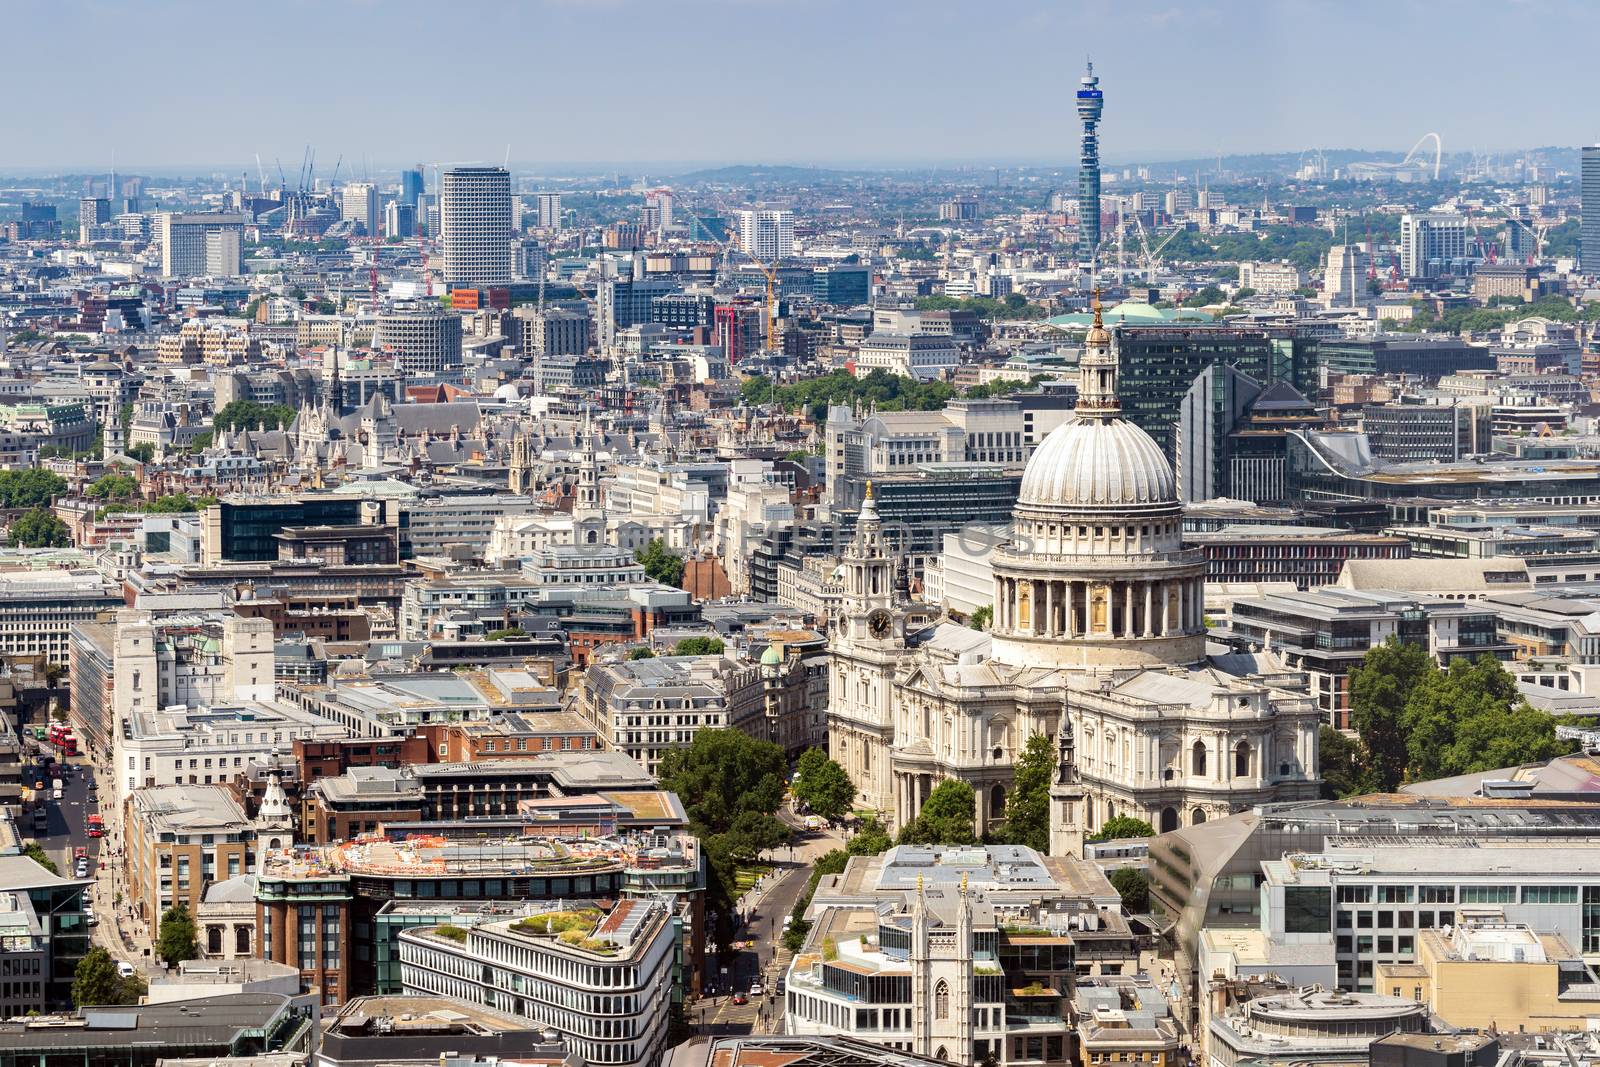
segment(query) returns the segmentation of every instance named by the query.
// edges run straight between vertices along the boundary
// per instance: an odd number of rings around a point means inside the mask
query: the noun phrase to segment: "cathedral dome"
[[[1020,487],[1017,507],[1033,510],[1060,511],[1134,510],[1173,505],[1177,499],[1175,480],[1171,465],[1154,440],[1135,424],[1119,418],[1107,420],[1073,419],[1054,430],[1040,444],[1027,464]]]

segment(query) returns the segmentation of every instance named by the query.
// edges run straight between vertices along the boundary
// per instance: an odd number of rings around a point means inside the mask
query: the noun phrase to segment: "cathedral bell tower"
[[[1074,730],[1064,695],[1058,737],[1058,764],[1055,778],[1049,790],[1049,836],[1048,853],[1052,856],[1082,856],[1085,838],[1084,813],[1086,793],[1080,780],[1076,760]]]
[[[844,584],[845,588],[839,625],[841,634],[855,640],[903,642],[904,626],[895,584],[896,564],[884,539],[881,519],[877,512],[872,486],[869,480],[852,542],[842,559]]]

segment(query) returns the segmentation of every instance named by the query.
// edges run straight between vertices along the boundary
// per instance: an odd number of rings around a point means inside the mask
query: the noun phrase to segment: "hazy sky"
[[[1592,142],[1600,137],[1593,44],[1600,36],[1600,4],[1587,0],[1104,0],[1090,5],[1069,0],[340,0],[0,0],[6,59],[0,65],[0,169],[43,167],[126,168],[209,164],[235,170],[279,157],[292,176],[308,141],[325,175],[341,152],[347,168],[389,169],[404,161],[502,160],[507,145],[519,169],[575,162],[913,163],[993,160],[1070,161],[1077,153],[1072,97],[1087,52],[1107,94],[1101,149],[1108,161],[1326,147],[1405,149],[1429,129],[1441,133],[1446,151]]]

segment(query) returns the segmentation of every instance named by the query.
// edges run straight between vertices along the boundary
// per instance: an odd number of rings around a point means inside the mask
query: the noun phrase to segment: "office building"
[[[458,997],[384,995],[358,997],[344,1004],[321,1032],[315,1067],[507,1067],[586,1067],[586,1061],[570,1050],[564,1038],[539,1021],[479,1006],[470,1006]],[[398,980],[391,992],[399,992]]]
[[[102,197],[85,197],[80,200],[79,211],[79,242],[86,245],[95,239],[95,228],[109,224],[111,220],[111,204],[109,199]]]
[[[953,339],[929,334],[904,334],[889,332],[874,332],[862,341],[857,351],[855,362],[855,375],[863,378],[878,370],[920,381],[928,381],[950,377],[959,363],[959,351]]]
[[[83,914],[83,899],[92,882],[58,876],[25,855],[0,855],[0,980],[0,1005],[21,1010],[3,1012],[4,1017],[65,1008],[71,1004],[71,989],[75,967],[90,948],[90,932]],[[0,1061],[4,1056],[4,1038],[0,1036]]]
[[[425,173],[424,168],[420,166],[401,172],[401,190],[399,198],[399,202],[416,209],[425,190]]]
[[[976,221],[978,217],[979,207],[977,198],[972,196],[956,196],[939,203],[938,216],[941,221]]]
[[[1201,372],[1184,396],[1177,424],[1176,469],[1180,498],[1189,503],[1224,497],[1268,506],[1289,503],[1287,434],[1295,429],[1320,427],[1324,422],[1314,406],[1288,383],[1280,381],[1266,386],[1231,366],[1213,363]]]
[[[157,1067],[161,1063],[242,1061],[262,1067],[285,1067],[308,1059],[317,1041],[315,997],[277,993],[255,992],[213,996],[179,1002],[149,1003],[107,1007],[83,1006],[64,1018],[56,1015],[16,1018],[0,1022],[0,1066],[25,1067],[42,1061],[100,1067]]]
[[[1115,330],[1122,388],[1122,415],[1152,437],[1168,457],[1176,456],[1178,424],[1184,399],[1203,370],[1214,364],[1229,365],[1265,388],[1277,382],[1287,382],[1303,397],[1316,396],[1319,388],[1317,341],[1290,328],[1223,326],[1187,323],[1180,325],[1119,325]]]
[[[1430,211],[1423,213],[1407,213],[1402,216],[1400,234],[1400,270],[1408,279],[1424,279],[1457,273],[1467,254],[1467,220],[1461,215],[1451,212]]]
[[[1330,308],[1352,307],[1365,303],[1368,295],[1368,278],[1372,265],[1370,253],[1360,245],[1333,245],[1328,252],[1323,283],[1323,298]]]
[[[1078,174],[1078,260],[1080,265],[1092,269],[1097,262],[1101,236],[1100,217],[1100,198],[1101,180],[1098,141],[1098,127],[1103,111],[1103,96],[1098,79],[1089,63],[1076,94],[1077,112],[1083,126]]]
[[[181,903],[192,917],[198,912],[205,890],[218,881],[254,873],[255,825],[230,790],[219,784],[192,786],[187,784],[158,786],[134,790],[124,811],[124,857],[128,902],[150,929],[156,928],[166,909]]]
[[[1473,660],[1485,654],[1509,661],[1515,646],[1499,637],[1497,611],[1492,601],[1463,601],[1421,596],[1398,590],[1359,590],[1325,587],[1306,591],[1234,599],[1225,629],[1212,633],[1244,652],[1269,648],[1282,656],[1289,667],[1306,672],[1321,719],[1339,729],[1349,729],[1349,673],[1362,663],[1367,652],[1391,637],[1403,643],[1423,648],[1442,666],[1461,658]]]
[[[1367,1049],[1375,1040],[1395,1034],[1421,1034],[1429,1030],[1429,1010],[1416,1000],[1369,993],[1347,993],[1311,987],[1293,992],[1257,998],[1212,1016],[1206,1039],[1205,1067],[1306,1067],[1323,1064],[1357,1067],[1367,1064]]]
[[[16,571],[0,574],[0,655],[17,656],[41,655],[50,663],[64,664],[68,662],[71,629],[77,624],[91,621],[122,603],[120,589],[93,570],[41,570],[37,571]]]
[[[792,255],[794,250],[794,213],[788,210],[747,209],[736,212],[740,250],[759,262],[770,265],[783,257]]]
[[[1600,273],[1600,145],[1587,145],[1582,148],[1580,266],[1588,274]]]
[[[416,206],[397,200],[388,203],[384,210],[384,236],[389,237],[408,238],[416,236]]]
[[[429,909],[430,926],[449,921],[447,909],[459,903],[538,902],[672,898],[678,957],[674,962],[684,991],[698,990],[704,932],[704,860],[696,839],[675,833],[662,846],[657,835],[633,833],[611,838],[591,826],[585,835],[548,837],[527,824],[539,820],[531,813],[500,826],[490,821],[481,831],[457,818],[418,826],[418,836],[407,838],[404,824],[382,839],[279,850],[262,856],[255,889],[261,917],[261,957],[296,967],[307,984],[322,987],[327,1004],[375,992],[387,962],[400,959],[398,938],[416,919],[384,922],[398,904]],[[516,781],[517,768],[509,763],[496,763]]]
[[[530,356],[551,357],[580,356],[589,351],[593,342],[593,324],[587,312],[551,308],[541,311],[534,307],[525,306],[514,309],[513,316],[519,324],[521,335],[520,346],[524,354]]]
[[[472,1005],[493,1008],[550,1028],[562,1034],[567,1048],[586,1063],[638,1067],[655,1067],[666,1046],[678,937],[673,910],[665,900],[625,899],[604,907],[582,901],[564,902],[519,919],[477,924],[466,928],[450,925],[403,930],[397,937],[404,994],[446,996]]]
[[[1410,556],[1413,548],[1406,538],[1397,535],[1308,526],[1242,523],[1189,534],[1185,542],[1205,555],[1208,581],[1218,583],[1292,582],[1302,590],[1335,582],[1347,560],[1404,559]]]
[[[562,201],[560,192],[541,192],[535,196],[534,226],[539,229],[558,230],[562,225]]]
[[[1258,293],[1270,295],[1290,295],[1295,293],[1302,283],[1302,276],[1298,268],[1287,262],[1264,262],[1246,261],[1239,264],[1239,287],[1254,290]]]
[[[582,680],[578,696],[578,712],[603,738],[606,748],[628,755],[653,776],[668,752],[689,747],[700,730],[730,727],[743,730],[760,739],[770,739],[764,679],[758,663],[715,656],[669,656],[591,665]],[[671,707],[658,706],[666,693],[671,693]]]
[[[440,221],[444,258],[443,277],[448,286],[465,288],[509,285],[513,278],[511,244],[513,226],[509,171],[498,167],[452,167],[443,173],[440,195]]]
[[[1376,970],[1378,992],[1423,1003],[1446,1024],[1470,1029],[1492,1019],[1495,1028],[1508,1032],[1584,1029],[1594,1011],[1593,1004],[1600,980],[1578,951],[1561,935],[1541,932],[1525,923],[1462,919],[1454,928],[1419,931],[1416,963],[1379,965]]]
[[[245,216],[229,214],[182,214],[163,212],[156,216],[155,241],[161,246],[161,276],[169,278],[187,278],[201,276],[237,277],[242,273],[241,260]]]
[[[822,881],[806,913],[812,923],[805,944],[789,965],[784,1004],[784,1032],[799,1037],[835,1035],[953,1064],[1032,1062],[1064,1066],[1072,1061],[1071,1002],[1078,976],[1132,974],[1138,953],[1106,877],[1094,866],[1069,858],[1048,858],[1020,846],[939,847],[899,846],[879,856],[851,857],[844,874]]]
[[[342,187],[340,199],[341,218],[350,223],[364,236],[378,236],[380,218],[378,190],[376,184],[369,182],[351,182]]]
[[[397,367],[407,375],[438,374],[460,367],[462,360],[462,317],[437,308],[419,308],[414,310],[400,310],[383,313],[378,317],[374,338],[374,347],[393,358]]]
[[[871,292],[871,270],[867,266],[848,263],[813,267],[813,295],[819,302],[850,307],[865,304],[869,301]]]

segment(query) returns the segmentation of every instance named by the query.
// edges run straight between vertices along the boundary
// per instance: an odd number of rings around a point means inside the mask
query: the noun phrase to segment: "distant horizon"
[[[1431,129],[1453,150],[1503,154],[1515,144],[1587,142],[1600,132],[1585,108],[1595,89],[1585,48],[1600,35],[1600,6],[1580,0],[1462,0],[1442,19],[1434,6],[1385,0],[1232,0],[1129,0],[1116,6],[1013,0],[978,11],[956,0],[864,4],[845,0],[459,0],[445,13],[426,0],[282,0],[265,19],[259,7],[225,0],[148,0],[126,19],[97,0],[10,0],[0,93],[36,104],[6,129],[6,161],[28,173],[102,172],[116,159],[129,171],[254,170],[254,157],[298,161],[305,144],[318,145],[324,174],[342,152],[348,174],[383,160],[532,158],[534,171],[583,165],[620,168],[705,158],[807,160],[821,165],[914,168],[961,162],[1071,166],[1080,133],[1072,98],[1090,57],[1106,97],[1100,150],[1107,161],[1288,154],[1316,144],[1376,145],[1400,153]],[[1509,92],[1489,71],[1445,85],[1446,60],[1407,63],[1393,59],[1415,41],[1432,57],[1491,55],[1509,41],[1538,41],[1538,65]],[[63,64],[64,40],[90,46]]]
[[[706,159],[509,161],[510,174],[558,177],[604,176],[607,172],[674,177],[706,170],[782,168],[848,173],[855,172],[890,174],[906,172],[1010,169],[1075,171],[1078,161],[1020,157],[987,158],[794,160],[790,159]],[[116,163],[116,172],[121,175],[172,178],[233,178],[245,173],[252,188],[260,180],[253,156],[245,167],[231,163]],[[1225,170],[1229,160],[1264,160],[1294,157],[1309,151],[1376,159],[1404,157],[1406,150],[1315,146],[1304,149],[1221,154]],[[0,165],[0,179],[49,178],[108,175],[110,166],[81,163],[26,166]],[[339,169],[340,182],[397,177],[400,172],[421,164],[431,173],[436,161],[376,161],[359,170]],[[1216,157],[1191,156],[1164,158],[1103,158],[1101,167],[1108,172],[1138,167],[1157,168],[1214,161]],[[1489,155],[1508,158],[1538,154],[1582,152],[1583,144],[1555,145],[1551,144],[1507,149]],[[481,159],[437,161],[438,167],[503,165],[501,161]],[[268,189],[276,187],[277,165],[264,160]],[[1444,151],[1444,162],[1472,158],[1472,151]],[[285,161],[284,173],[292,187],[299,172],[298,161],[292,170]],[[315,177],[325,180],[332,176],[332,168],[322,168],[320,152]]]

